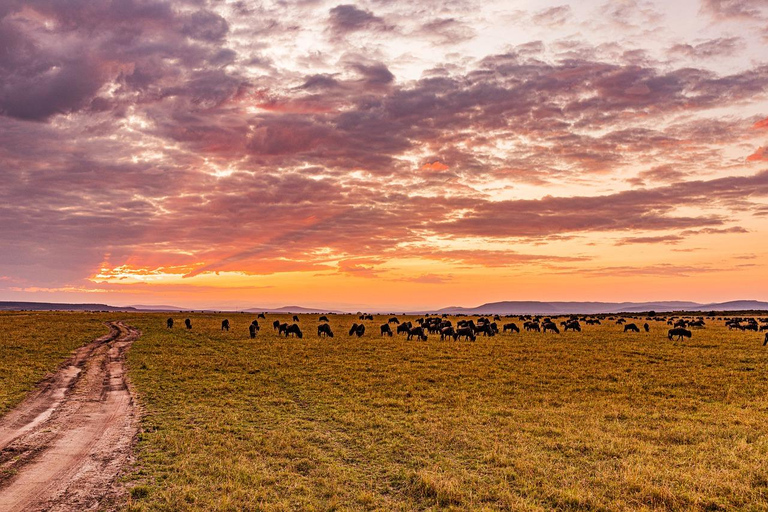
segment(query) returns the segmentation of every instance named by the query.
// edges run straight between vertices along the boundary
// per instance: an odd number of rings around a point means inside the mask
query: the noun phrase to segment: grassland
[[[251,315],[229,315],[233,331],[220,332],[221,315],[193,315],[194,330],[165,330],[163,315],[147,314],[128,319],[145,333],[129,352],[130,374],[145,411],[130,502],[125,505],[128,510],[573,510],[768,510],[768,353],[755,333],[730,332],[720,325],[694,331],[694,339],[676,344],[665,339],[666,325],[652,325],[651,333],[623,334],[617,325],[587,326],[581,334],[507,334],[471,342],[441,342],[432,335],[427,343],[378,337],[378,327],[386,318],[376,317],[361,340],[345,335],[355,317],[331,316],[335,339],[316,339],[317,316],[301,316],[305,339],[280,339],[265,325],[255,341],[246,335]]]
[[[6,412],[21,401],[24,397],[46,374],[55,370],[75,348],[88,343],[94,339],[110,331],[103,323],[107,318],[104,314],[83,313],[27,312],[0,312],[0,416]]]

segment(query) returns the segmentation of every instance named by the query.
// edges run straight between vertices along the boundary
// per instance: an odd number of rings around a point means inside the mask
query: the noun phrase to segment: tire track
[[[53,511],[110,509],[120,494],[116,479],[130,459],[132,443],[137,431],[137,412],[126,382],[125,352],[140,335],[138,330],[119,322],[111,322],[110,333],[77,350],[55,375],[40,385],[37,390],[16,408],[0,420],[0,511]]]

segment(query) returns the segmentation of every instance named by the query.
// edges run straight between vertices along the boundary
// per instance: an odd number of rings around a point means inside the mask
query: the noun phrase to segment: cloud
[[[686,43],[677,44],[671,47],[669,51],[670,54],[678,54],[687,57],[696,59],[729,56],[733,55],[738,51],[745,47],[743,39],[739,37],[725,37],[706,41],[693,45]]]
[[[329,27],[333,34],[337,36],[343,36],[352,33],[365,30],[390,30],[393,28],[385,22],[384,19],[376,15],[369,11],[361,9],[354,5],[350,4],[342,4],[334,7],[329,10]]]

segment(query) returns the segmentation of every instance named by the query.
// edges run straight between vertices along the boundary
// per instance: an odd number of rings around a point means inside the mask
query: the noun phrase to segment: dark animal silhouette
[[[637,326],[636,324],[632,323],[624,325],[624,331],[622,332],[640,332],[640,330]]]
[[[260,313],[257,318],[262,319],[266,319],[266,317],[264,313]]]
[[[362,337],[364,335],[365,331],[365,325],[363,324],[358,324],[354,323],[351,328],[348,335],[352,336],[354,335],[358,337]]]
[[[388,323],[393,323],[398,324],[400,323],[398,319],[395,317],[391,317],[388,321]]]
[[[253,339],[256,337],[256,333],[258,328],[258,325],[253,323],[249,325],[249,334],[251,339]]]
[[[626,323],[626,319],[622,318],[621,318],[616,321],[617,326],[618,325],[620,325]]]
[[[540,325],[538,322],[530,321],[526,321],[524,324],[524,329],[527,331],[535,331],[540,332],[541,330]]]
[[[650,328],[649,324],[648,323],[644,323],[643,327],[645,331],[645,332],[649,332]]]
[[[256,329],[256,331],[258,331],[260,330],[260,326],[258,322],[258,320],[253,320],[251,324],[252,325],[254,325]]]
[[[566,332],[570,330],[581,332],[581,328],[580,323],[576,320],[572,320],[567,322],[566,322],[564,326],[564,331],[567,331]]]
[[[413,336],[415,336],[423,341],[427,341],[427,336],[424,332],[423,328],[421,327],[415,327],[411,329],[410,329],[407,336],[407,340],[411,340]]]
[[[364,315],[360,315],[359,318],[361,320],[373,320],[373,316],[368,314],[362,314]]]
[[[409,330],[410,330],[412,326],[411,322],[405,322],[397,326],[396,331],[397,334],[407,334]]]
[[[677,327],[669,330],[668,333],[668,339],[671,340],[675,337],[677,337],[677,341],[681,341],[684,337],[689,338],[693,337],[691,331],[681,327]]]
[[[442,328],[440,332],[440,338],[441,340],[445,340],[447,338],[453,338],[455,342],[457,338],[457,335],[453,327],[449,326]]]
[[[288,326],[285,330],[285,334],[287,338],[290,335],[296,336],[298,338],[303,338],[303,334],[301,330],[298,325],[295,323]]]
[[[287,332],[288,324],[286,323],[278,323],[277,329],[278,333],[278,335],[284,335],[284,333],[287,337]]]
[[[299,322],[299,317],[295,315],[293,317],[293,321],[295,322]]]
[[[387,335],[392,338],[393,334],[393,333],[389,325],[389,323],[381,325],[380,329],[381,333],[381,336]]]
[[[328,318],[325,316],[320,316],[319,321],[320,322],[329,322]]]
[[[273,329],[278,330],[281,324],[279,320],[275,320],[273,323]]]
[[[764,347],[767,343],[768,345],[768,333],[766,333],[763,345]]]
[[[518,327],[515,323],[508,323],[503,326],[503,332],[507,332],[507,331],[520,333],[520,331]]]
[[[478,327],[476,331],[476,334],[480,333],[484,336],[492,337],[496,334],[497,330],[495,331],[492,326],[491,324],[485,323]]]
[[[230,328],[230,324],[228,319],[224,319],[221,324],[221,329],[222,331],[226,330],[228,332]]]
[[[468,327],[459,327],[456,331],[457,338],[464,338],[468,341],[476,341],[476,337],[472,328]]]
[[[166,322],[167,327],[168,329],[172,329],[173,328],[173,324],[174,322],[172,318],[168,318]]]
[[[186,321],[184,322],[187,329],[192,329],[192,327],[191,320],[188,318],[184,320]]]
[[[544,323],[542,326],[542,332],[546,333],[547,331],[551,331],[557,334],[561,333],[560,332],[556,324],[552,322],[547,322],[549,323]]]
[[[320,337],[324,336],[332,338],[334,337],[333,333],[329,324],[325,323],[324,324],[320,324],[317,329],[318,337]]]

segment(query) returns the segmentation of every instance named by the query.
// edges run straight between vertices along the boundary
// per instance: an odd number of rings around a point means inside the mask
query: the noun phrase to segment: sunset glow
[[[528,2],[524,0],[388,2],[371,0],[350,4],[314,0],[303,2],[165,1],[85,2],[65,0],[0,2],[0,300],[165,304],[194,308],[240,308],[297,305],[350,310],[406,310],[509,300],[768,300],[768,4],[762,0]]]

